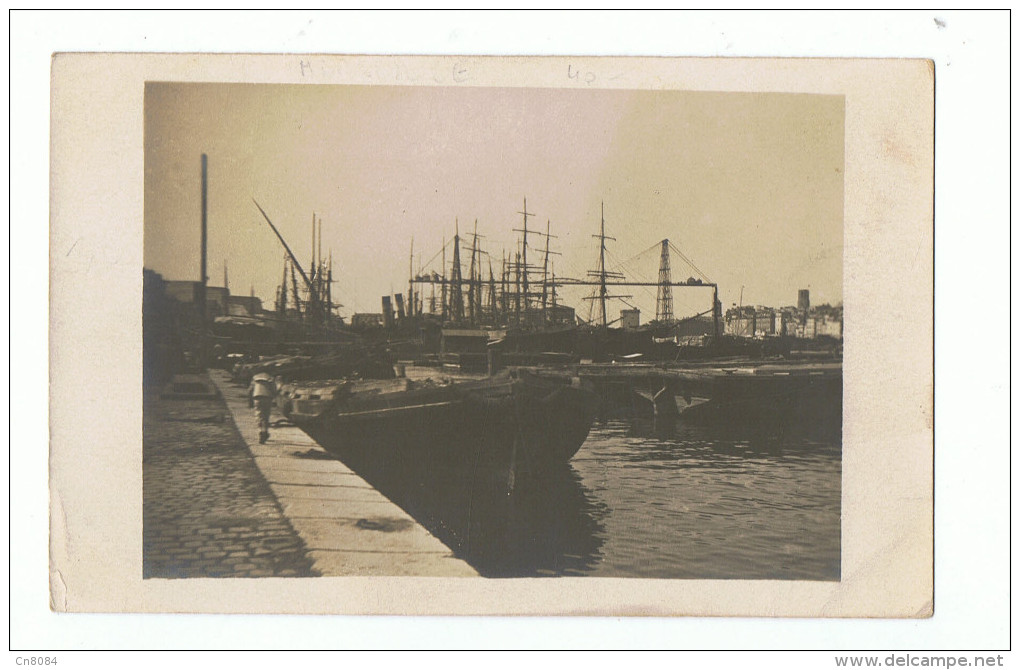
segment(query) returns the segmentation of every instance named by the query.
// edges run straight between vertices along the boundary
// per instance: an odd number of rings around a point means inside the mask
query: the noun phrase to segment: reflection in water
[[[597,563],[603,534],[599,519],[605,514],[605,507],[590,500],[578,474],[568,466],[538,479],[521,479],[516,482],[512,495],[508,495],[505,483],[495,481],[491,475],[475,473],[468,467],[401,467],[393,462],[373,463],[354,454],[345,454],[344,460],[373,486],[401,507],[484,576],[517,577],[585,574]]]
[[[840,574],[840,508],[841,444],[839,434],[813,426],[784,425],[781,431],[743,423],[693,427],[681,421],[665,425],[648,417],[618,416],[598,420],[580,451],[565,468],[541,480],[520,480],[509,497],[505,486],[466,468],[424,468],[407,460],[403,466],[359,461],[355,454],[343,454],[342,459],[485,576],[512,577],[567,575],[701,579],[778,579],[839,580]]]

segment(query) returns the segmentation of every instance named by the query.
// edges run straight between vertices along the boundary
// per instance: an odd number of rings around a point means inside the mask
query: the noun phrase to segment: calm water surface
[[[598,559],[586,573],[602,576],[830,580],[839,579],[840,551],[840,501],[841,451],[838,441],[821,442],[802,437],[749,437],[706,429],[682,428],[667,437],[655,437],[648,423],[635,422],[609,421],[596,426],[572,464],[600,522]]]
[[[370,482],[404,508],[483,575],[498,577],[553,576],[642,577],[646,578],[839,580],[840,573],[840,502],[841,450],[839,436],[756,435],[741,431],[683,426],[657,433],[650,419],[608,419],[596,423],[583,447],[562,472],[542,482],[519,484],[511,497],[480,489],[468,476],[455,472],[430,472],[427,478],[415,473],[362,473]]]

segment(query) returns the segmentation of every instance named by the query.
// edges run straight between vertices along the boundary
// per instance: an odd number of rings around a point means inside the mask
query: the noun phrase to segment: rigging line
[[[632,268],[627,268],[621,265],[621,269],[628,271],[623,274],[630,274],[635,278],[641,281],[649,283],[658,284],[658,279],[656,278],[654,279],[640,271]]]
[[[617,263],[617,267],[621,267],[634,265],[642,259],[640,258],[641,254],[639,254],[626,260],[621,260],[614,251],[607,249],[607,255],[611,256],[613,260]]]
[[[622,269],[627,269],[631,275],[635,276],[642,281],[654,283],[658,282],[653,280],[643,273],[636,270],[632,268],[627,268],[623,263],[613,267],[616,267]],[[608,252],[607,253],[609,255],[613,255]]]
[[[711,280],[691,261],[686,257],[681,255],[680,257],[693,271],[705,281],[711,283]]]
[[[658,252],[654,257],[650,254],[646,254],[629,260],[624,263],[625,267],[637,268],[641,267],[652,268],[656,278],[658,275],[660,256]],[[657,245],[660,250],[661,250],[661,245]],[[636,273],[638,270],[634,269]]]
[[[656,242],[656,243],[644,251],[635,254],[626,260],[619,264],[621,265],[625,265],[634,261],[640,258],[651,251],[654,251],[660,248],[662,244],[661,242]]]
[[[652,255],[647,255],[643,257],[640,254],[621,262],[616,255],[612,254],[613,260],[617,263],[612,267],[617,268],[625,269],[629,272],[636,275],[641,274],[643,278],[648,277],[639,268],[644,266],[648,266],[652,264]]]
[[[591,290],[590,294],[586,300],[588,304],[588,317],[586,320],[590,325],[594,320],[594,312],[596,300],[597,292],[596,287],[593,286]]]
[[[647,297],[653,300],[657,300],[657,293],[653,291],[653,287],[647,286],[640,286],[638,287],[634,287],[639,289],[645,293]],[[642,281],[650,283],[656,283],[647,277],[635,271],[631,271],[630,274]]]
[[[658,301],[658,296],[656,292],[653,292],[651,288],[642,286],[643,287],[637,287],[643,289],[647,298],[654,301]]]
[[[638,259],[642,256],[650,252],[661,248],[661,241],[655,243],[650,247],[640,252],[624,262],[624,264],[630,263]]]
[[[624,263],[620,262],[619,257],[615,253],[608,249],[606,251],[606,256],[617,264],[611,267],[616,268],[620,268],[624,267]],[[607,268],[608,271],[611,268]]]
[[[678,313],[681,311],[686,311],[692,308],[691,304],[681,298],[674,297],[674,313]]]
[[[628,306],[633,309],[639,309],[639,308],[625,298],[619,298],[619,300]]]
[[[451,239],[447,241],[445,245],[437,252],[434,255],[428,262],[424,264],[423,268],[428,268],[443,252],[453,241],[452,237]],[[444,270],[445,273],[445,267]]]
[[[692,260],[687,257],[678,247],[671,242],[669,244],[670,249],[689,265],[704,281],[711,283],[711,280],[694,264]]]
[[[562,277],[565,276],[582,277],[587,271],[587,265],[580,269],[577,262],[575,259],[566,258],[562,258],[558,264],[562,268],[565,266],[567,273],[565,274],[561,272],[558,274]]]

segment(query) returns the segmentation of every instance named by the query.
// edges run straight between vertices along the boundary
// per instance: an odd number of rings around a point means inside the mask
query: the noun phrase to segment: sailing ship
[[[523,220],[522,226],[514,229],[520,236],[516,249],[508,253],[505,249],[497,272],[490,257],[484,272],[486,252],[480,247],[476,220],[473,232],[464,239],[455,221],[455,234],[426,265],[426,269],[410,273],[408,288],[408,321],[419,333],[434,333],[431,337],[422,337],[422,361],[434,359],[441,364],[466,370],[483,370],[488,368],[490,352],[498,354],[499,366],[545,365],[575,362],[577,324],[573,309],[557,302],[557,283],[552,257],[559,254],[550,248],[551,233],[549,220],[543,233],[530,224],[526,198],[521,213]],[[528,236],[544,237],[544,248],[535,249]],[[427,269],[441,255],[441,272]],[[425,298],[423,290],[427,284],[431,286],[431,297]],[[468,252],[466,273],[462,261],[462,252]],[[541,256],[541,263],[533,262],[536,250]],[[447,250],[452,250],[452,262],[447,262]],[[412,270],[414,258],[412,242]]]
[[[635,356],[648,360],[674,360],[696,341],[700,345],[694,354],[717,353],[720,336],[718,288],[667,238],[638,255],[660,250],[659,281],[634,281],[607,265],[607,240],[616,240],[606,234],[604,206],[596,239],[598,244],[597,266],[582,278],[557,277],[550,242],[554,239],[548,219],[544,232],[533,225],[525,198],[521,226],[512,230],[520,234],[516,249],[503,253],[500,273],[495,273],[490,260],[487,278],[483,272],[482,257],[487,254],[480,248],[476,220],[475,231],[463,240],[458,225],[452,240],[443,242],[441,271],[410,273],[408,288],[409,322],[422,333],[421,324],[426,323],[441,334],[430,341],[437,346],[431,353],[454,364],[466,362],[476,368],[484,368],[486,349],[498,352],[503,365],[555,365],[583,360],[610,361]],[[656,320],[645,327],[623,322],[608,316],[608,301],[618,299],[639,313],[627,299],[634,297],[615,293],[618,287],[658,288]],[[680,287],[712,290],[712,306],[699,314],[681,319],[673,318],[672,291]],[[558,290],[563,287],[590,287],[588,318],[584,318],[559,300]],[[671,279],[670,254],[677,254],[699,275],[680,282]],[[480,344],[467,351],[456,351],[458,342],[442,347],[447,335],[466,343],[472,329]],[[423,300],[424,285],[431,285],[433,297]],[[470,251],[466,272],[462,271],[462,254]],[[539,247],[528,240],[536,235],[543,240]],[[452,263],[447,264],[447,249],[452,247]],[[411,268],[415,265],[412,241]],[[438,258],[436,253],[425,268]]]
[[[272,325],[275,336],[275,349],[283,353],[240,363],[233,368],[234,378],[243,384],[257,372],[265,372],[285,381],[345,377],[386,379],[394,377],[393,358],[384,346],[366,341],[348,328],[336,311],[341,305],[335,301],[332,291],[333,277],[332,251],[324,258],[322,246],[322,221],[312,213],[312,260],[307,273],[286,241],[261,205],[253,199],[255,205],[285,251],[282,281],[277,290],[274,318],[263,319]]]

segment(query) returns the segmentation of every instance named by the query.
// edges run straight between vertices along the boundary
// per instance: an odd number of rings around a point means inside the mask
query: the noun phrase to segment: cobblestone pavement
[[[221,398],[197,400],[164,400],[155,393],[147,394],[143,419],[143,577],[150,578],[211,577],[317,577],[305,545],[283,513],[266,480],[256,466]]]

